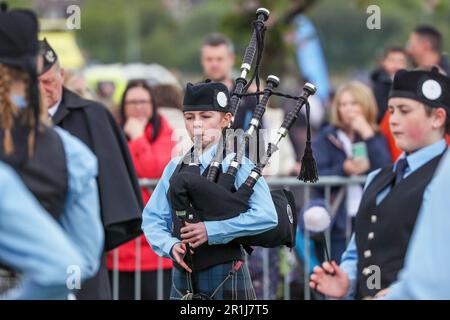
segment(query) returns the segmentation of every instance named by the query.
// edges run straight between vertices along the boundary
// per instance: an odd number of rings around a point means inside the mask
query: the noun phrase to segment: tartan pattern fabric
[[[214,300],[256,300],[255,293],[252,284],[251,277],[245,262],[233,275],[226,280],[221,288],[219,288],[212,298]],[[197,286],[200,293],[205,294],[210,298],[214,292],[227,277],[237,261],[233,261],[226,263],[217,265],[207,269],[196,272]],[[173,268],[172,275],[173,280],[170,299],[175,300],[181,299],[188,291],[192,293],[192,288],[190,282],[190,275],[184,270]]]

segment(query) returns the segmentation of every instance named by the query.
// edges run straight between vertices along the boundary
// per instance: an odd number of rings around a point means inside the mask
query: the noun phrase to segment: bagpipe
[[[222,161],[227,156],[229,140],[228,130],[224,130],[217,146],[217,150],[206,171],[207,175],[201,175],[197,159],[195,147],[188,153],[182,161],[186,161],[186,169],[173,176],[170,180],[170,187],[167,194],[169,202],[177,217],[183,222],[191,220],[195,216],[195,221],[213,221],[229,219],[237,216],[249,210],[249,202],[253,189],[273,154],[278,150],[280,141],[289,134],[288,132],[298,117],[303,106],[306,106],[307,130],[307,141],[299,178],[304,181],[314,182],[318,180],[316,165],[312,154],[309,121],[309,115],[310,107],[307,99],[316,92],[315,86],[309,83],[305,83],[301,96],[292,96],[274,91],[280,81],[277,76],[270,75],[267,79],[265,89],[260,92],[259,83],[259,70],[264,46],[265,24],[269,16],[269,10],[261,8],[256,11],[256,19],[253,23],[254,29],[250,42],[245,51],[243,62],[241,66],[241,75],[236,79],[234,88],[231,93],[230,103],[232,116],[230,127],[232,130],[235,115],[242,97],[252,95],[257,96],[257,104],[249,128],[239,142],[232,160],[226,172],[222,172]],[[246,159],[245,155],[248,144],[256,139],[266,107],[272,94],[296,100],[295,107],[286,115],[274,141],[269,143],[266,150],[242,185],[235,189],[235,181],[238,170]],[[271,190],[272,199],[278,216],[278,223],[276,227],[259,234],[237,238],[232,240],[246,247],[257,246],[272,248],[284,245],[291,248],[295,246],[297,219],[295,201],[292,193],[286,189]],[[256,59],[254,72],[249,81],[245,80],[250,71],[256,54]],[[248,93],[248,89],[255,79],[257,90],[253,93]],[[191,255],[189,246],[186,255]]]

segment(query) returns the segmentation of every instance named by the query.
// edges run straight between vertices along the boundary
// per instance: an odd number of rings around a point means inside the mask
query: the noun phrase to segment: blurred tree
[[[166,29],[168,33],[173,29],[173,22],[169,14],[163,7],[160,1],[123,0],[109,0],[107,1],[87,1],[83,3],[82,10],[82,28],[77,33],[77,37],[80,41],[80,45],[87,49],[92,60],[104,63],[147,61],[144,39],[158,28]]]
[[[315,24],[324,49],[326,58],[332,73],[342,73],[349,70],[369,67],[386,45],[393,44],[404,45],[411,30],[419,23],[430,23],[438,28],[444,35],[445,49],[450,48],[449,2],[442,0],[415,0],[401,1],[379,0],[319,0],[301,1],[295,0],[265,1],[248,1],[240,0],[234,2],[233,11],[226,15],[222,24],[222,30],[229,34],[236,43],[238,54],[243,51],[249,40],[251,31],[251,22],[254,18],[254,13],[259,6],[266,6],[271,12],[272,21],[268,23],[266,50],[264,54],[264,72],[278,70],[291,73],[295,62],[292,48],[285,40],[290,28],[289,24],[294,16],[300,13],[307,14]],[[369,30],[365,24],[369,15],[366,11],[367,7],[374,4],[381,7],[381,30]]]
[[[80,45],[87,52],[91,62],[107,63],[140,61],[148,63],[153,62],[162,64],[172,69],[178,69],[184,73],[201,73],[198,56],[201,43],[206,34],[217,31],[225,33],[235,42],[238,68],[252,31],[251,25],[257,7],[262,6],[272,11],[266,35],[266,49],[264,54],[262,75],[269,73],[283,74],[288,73],[298,78],[298,70],[292,45],[288,40],[291,19],[298,13],[304,13],[314,22],[323,47],[331,74],[344,74],[350,71],[368,68],[372,66],[378,53],[388,44],[404,45],[411,30],[419,23],[431,23],[443,33],[445,51],[450,51],[450,2],[446,0],[413,0],[403,1],[381,0],[233,0],[127,0],[89,1],[83,0],[81,4],[81,30],[75,31]],[[381,7],[381,30],[369,30],[366,26],[367,17],[366,8],[373,4]],[[45,10],[46,0],[9,0],[10,7],[35,7],[38,3],[40,11]]]
[[[267,8],[270,12],[270,17],[266,24],[267,28],[263,60],[261,68],[261,74],[266,75],[271,73],[282,74],[293,70],[294,55],[293,48],[287,44],[284,38],[290,28],[290,23],[297,14],[304,13],[312,7],[316,0],[280,0],[276,2],[267,0],[234,1],[233,10],[228,13],[222,20],[221,29],[235,41],[238,56],[237,63],[241,63],[240,57],[248,44],[253,30],[252,21],[254,21],[257,8],[262,7]]]
[[[449,18],[450,10],[448,1],[430,0],[393,1],[385,0],[372,1],[368,0],[355,0],[351,1],[337,0],[332,1],[322,0],[310,12],[310,17],[315,23],[322,41],[326,57],[332,73],[339,74],[353,70],[371,67],[375,62],[375,58],[380,55],[386,46],[394,44],[402,46],[406,44],[409,34],[419,23],[431,23],[443,33],[445,49],[450,48]],[[366,21],[369,16],[366,12],[367,7],[373,4],[378,5],[381,9],[381,30],[369,30],[366,26]]]
[[[229,1],[209,0],[192,7],[183,19],[173,20],[169,28],[160,23],[156,27],[143,38],[143,43],[144,61],[152,61],[161,63],[171,68],[176,68],[188,72],[200,74],[201,70],[199,61],[200,47],[205,36],[209,33],[219,29],[219,23],[222,15],[230,10]]]

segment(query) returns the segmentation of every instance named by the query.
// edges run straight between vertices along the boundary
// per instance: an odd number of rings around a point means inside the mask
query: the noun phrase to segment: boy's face
[[[397,97],[389,99],[389,105],[388,109],[390,114],[389,125],[397,147],[406,152],[412,152],[438,141],[443,135],[442,131],[445,124],[445,111],[441,108],[432,111],[430,115],[426,114],[425,106],[420,102],[410,99]]]
[[[194,136],[200,137],[202,142],[202,148],[204,149],[211,144],[218,142],[223,129],[227,127],[231,119],[231,113],[226,113],[215,111],[190,111],[188,112],[184,112],[185,124],[187,130],[192,141],[194,141]]]
[[[384,59],[382,62],[382,66],[390,76],[394,76],[396,72],[402,69],[406,69],[407,67],[407,58],[405,54],[401,52],[397,52],[393,51],[395,52],[390,52]]]

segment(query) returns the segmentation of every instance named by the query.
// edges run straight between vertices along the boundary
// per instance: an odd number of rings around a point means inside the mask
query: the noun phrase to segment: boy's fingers
[[[194,231],[196,228],[194,224],[187,224],[181,228],[180,231],[182,233],[188,232],[190,231]]]
[[[199,246],[199,242],[197,241],[198,242],[194,242],[191,244],[191,248],[197,248]]]
[[[180,256],[179,253],[175,253],[174,255],[175,259],[178,264],[181,264],[181,260],[182,261]]]
[[[310,288],[314,289],[315,291],[317,288],[318,284],[315,282],[310,281],[309,284]]]
[[[181,256],[185,256],[184,255],[186,251],[186,250],[180,247],[179,247],[175,249],[176,254]]]
[[[317,282],[319,278],[316,274],[312,274],[310,278],[311,281]]]
[[[186,233],[181,233],[181,237],[182,239],[186,239],[190,238],[194,236],[193,232],[184,232]]]
[[[192,231],[193,231],[193,227],[191,226],[185,226],[181,228],[180,231],[182,234],[185,233]]]
[[[192,271],[187,265],[184,261],[183,258],[183,256],[180,256],[179,252],[176,252],[174,256],[176,261],[180,266],[186,270],[191,273]]]
[[[191,248],[196,248],[203,244],[205,242],[202,238],[201,236],[196,236],[194,239],[194,240],[191,246],[193,247]]]
[[[331,273],[334,271],[334,270],[330,263],[328,262],[324,262],[322,265],[322,267],[326,272]]]
[[[342,271],[340,267],[339,267],[335,261],[332,261],[332,266],[336,274],[338,275],[342,274]]]
[[[178,263],[179,262],[184,258],[184,256],[180,251],[176,251],[175,253],[175,257]]]
[[[334,267],[335,275],[340,277],[345,276],[346,276],[346,274],[340,267],[336,262],[334,262],[333,267]]]
[[[183,239],[183,244],[188,244],[191,249],[194,248],[195,248],[194,245],[193,239],[185,239],[184,241]],[[190,252],[192,253],[192,249]],[[186,250],[187,252],[187,249]]]
[[[193,238],[187,238],[189,239],[184,239],[182,240],[183,244],[187,245],[188,243],[191,247],[192,245],[195,241],[195,239]]]
[[[190,273],[192,273],[192,271],[183,260],[180,262],[179,263],[181,267],[182,267]]]
[[[319,275],[324,273],[324,270],[319,266],[315,266],[313,270],[314,273]]]

